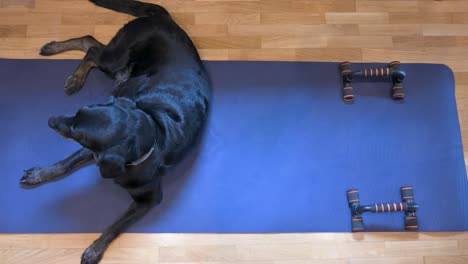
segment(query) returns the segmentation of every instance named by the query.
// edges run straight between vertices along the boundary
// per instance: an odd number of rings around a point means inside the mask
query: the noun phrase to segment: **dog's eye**
[[[70,127],[70,134],[71,134],[73,138],[78,139],[82,139],[83,137],[83,133],[79,130],[77,131],[75,127],[75,124],[72,124]]]

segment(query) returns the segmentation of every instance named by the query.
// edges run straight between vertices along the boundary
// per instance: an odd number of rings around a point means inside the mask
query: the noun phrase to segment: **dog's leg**
[[[21,184],[30,185],[37,185],[43,183],[49,182],[57,178],[66,174],[71,171],[88,163],[93,160],[93,153],[91,150],[84,148],[81,149],[65,159],[54,164],[50,166],[41,168],[37,168],[37,167],[26,170],[24,175],[20,181]]]
[[[75,50],[80,50],[84,52],[88,52],[91,47],[101,48],[105,46],[93,37],[89,35],[83,37],[70,39],[69,40],[57,42],[58,41],[53,41],[44,45],[40,51],[40,55],[44,56],[48,56],[58,54],[66,51]]]
[[[88,50],[86,55],[79,65],[75,71],[66,81],[65,88],[65,92],[70,95],[77,92],[81,90],[91,69],[97,66],[102,48],[92,47]]]
[[[133,224],[143,217],[149,210],[161,202],[162,198],[162,193],[159,187],[152,196],[153,198],[148,201],[141,202],[143,201],[138,202],[134,201],[127,210],[118,220],[105,230],[101,236],[89,247],[85,250],[82,256],[81,264],[94,264],[99,263],[105,251],[112,242],[123,232]]]
[[[102,49],[106,46],[105,45],[96,40],[93,36],[88,35],[83,37],[70,39],[65,41],[58,42],[54,41],[47,44],[42,47],[40,53],[41,55],[46,56],[54,55],[60,53],[71,50],[80,50],[87,53],[83,60],[75,71],[75,73],[67,79],[65,86],[65,91],[68,95],[76,92],[80,90],[83,86],[87,76],[90,70],[97,65],[96,62],[97,62]]]

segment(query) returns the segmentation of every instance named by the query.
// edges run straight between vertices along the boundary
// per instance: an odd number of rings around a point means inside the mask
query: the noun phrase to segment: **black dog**
[[[116,87],[110,102],[83,107],[73,116],[58,116],[49,119],[49,126],[63,136],[77,141],[83,148],[67,158],[49,167],[28,169],[20,182],[26,185],[36,185],[56,179],[85,164],[96,161],[104,178],[112,178],[121,186],[126,189],[134,200],[127,211],[98,238],[83,254],[81,263],[98,263],[107,247],[116,237],[144,215],[162,200],[161,177],[168,168],[179,162],[193,145],[207,118],[210,93],[209,79],[195,47],[188,35],[177,25],[166,10],[162,6],[129,0],[90,0],[97,5],[138,17],[125,25],[106,46],[89,36],[46,44],[41,50],[41,55],[51,55],[70,50],[82,50],[87,54],[74,73],[66,82],[65,90],[69,95],[82,89],[88,73],[92,68],[97,67],[116,80]]]

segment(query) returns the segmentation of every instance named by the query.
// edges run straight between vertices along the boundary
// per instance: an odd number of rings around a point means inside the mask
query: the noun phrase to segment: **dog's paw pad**
[[[93,247],[88,247],[90,248],[86,249],[81,258],[81,264],[98,264],[102,257],[102,253],[97,252]]]
[[[56,44],[57,43],[55,40],[44,45],[40,50],[40,55],[44,56],[48,56],[53,55],[57,53]]]
[[[25,172],[21,179],[20,178],[20,183],[26,185],[36,185],[41,183],[42,181],[42,179],[40,175],[40,170],[42,169],[38,168],[35,167],[24,171]]]
[[[82,88],[83,84],[83,82],[81,79],[74,75],[72,75],[66,80],[65,87],[65,93],[69,95],[70,95],[78,91]]]

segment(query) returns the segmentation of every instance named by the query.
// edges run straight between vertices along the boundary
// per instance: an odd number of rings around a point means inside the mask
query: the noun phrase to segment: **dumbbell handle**
[[[409,204],[405,202],[400,202],[396,203],[379,203],[368,205],[361,205],[356,207],[358,208],[355,208],[355,212],[359,214],[365,212],[379,213],[386,212],[410,211],[416,211],[418,207],[416,204]]]
[[[402,80],[406,76],[405,72],[402,71],[389,68],[370,68],[366,69],[362,69],[361,71],[356,71],[346,70],[342,71],[342,75],[346,77],[346,79],[351,80],[357,77],[364,78],[372,78],[376,77],[380,78],[391,77],[398,77]]]
[[[373,204],[372,208],[372,212],[376,213],[383,212],[392,212],[405,211],[407,207],[406,204],[399,202],[401,203],[385,203]]]
[[[387,77],[392,75],[392,74],[395,70],[392,69],[387,67],[386,68],[382,67],[380,68],[367,68],[363,69],[360,71],[356,71],[346,70],[342,71],[342,75],[351,74],[352,76],[367,77]]]

